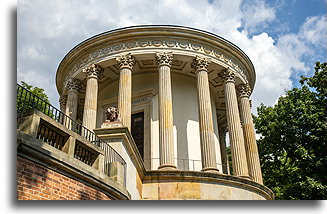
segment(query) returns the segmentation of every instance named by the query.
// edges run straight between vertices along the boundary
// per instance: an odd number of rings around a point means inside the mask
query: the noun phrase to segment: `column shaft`
[[[241,126],[239,113],[237,100],[235,86],[235,74],[227,68],[222,74],[224,79],[225,97],[226,107],[227,121],[229,133],[230,144],[232,157],[233,173],[236,176],[247,178],[249,178],[249,176],[245,150],[243,134]]]
[[[258,183],[263,184],[262,175],[258,151],[255,134],[255,131],[252,118],[249,98],[250,90],[249,86],[245,85],[241,85],[239,88],[240,92],[240,110],[243,130],[247,160],[250,178],[254,181]]]
[[[159,110],[159,140],[160,160],[160,164],[159,169],[176,169],[174,158],[174,149],[173,126],[172,98],[171,85],[171,81],[170,68],[172,60],[172,54],[164,53],[157,53],[156,57],[157,57],[158,68],[159,74],[159,98],[158,102]]]
[[[89,77],[87,80],[86,87],[85,100],[83,116],[83,121],[82,125],[88,129],[92,131],[96,126],[97,105],[98,87],[98,82],[97,78],[93,77]]]
[[[81,84],[80,80],[76,79],[69,79],[68,83],[67,81],[66,89],[68,92],[66,106],[64,114],[68,116],[73,120],[65,119],[67,120],[64,120],[66,126],[70,129],[74,128],[77,126],[72,127],[73,124],[77,125],[72,121],[76,121],[77,117],[78,103],[79,92],[80,90]]]
[[[221,154],[222,166],[222,170],[224,174],[229,174],[228,171],[228,165],[229,165],[228,161],[228,157],[226,143],[226,128],[220,128],[219,131],[219,141]]]
[[[77,116],[78,102],[78,91],[74,90],[70,90],[69,92],[68,90],[67,102],[66,107],[65,114],[71,118],[71,119],[76,120]]]
[[[131,101],[132,93],[132,68],[135,62],[134,57],[129,54],[128,54],[120,56],[116,59],[119,63],[120,69],[119,86],[118,101],[118,105],[119,115],[123,125],[126,126],[131,132],[131,105],[132,99]]]
[[[210,60],[204,58],[196,57],[193,62],[192,66],[196,68],[197,72],[197,81],[198,101],[199,115],[200,141],[201,145],[202,165],[202,171],[213,171],[218,172],[217,166],[214,139],[214,132],[212,114],[210,95],[209,83],[207,70],[209,66]]]
[[[97,107],[98,87],[98,80],[101,76],[103,71],[100,66],[93,64],[87,67],[87,68],[82,71],[87,73],[87,77],[85,99],[85,100],[82,125],[88,129],[92,131],[96,126]]]

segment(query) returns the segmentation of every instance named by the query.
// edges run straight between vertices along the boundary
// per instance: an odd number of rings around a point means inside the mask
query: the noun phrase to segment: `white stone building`
[[[125,172],[120,174],[117,166],[116,181],[122,175],[126,189],[131,195],[131,199],[273,199],[273,193],[263,185],[254,129],[251,114],[249,97],[254,87],[256,79],[254,67],[248,56],[234,44],[214,34],[193,28],[174,26],[138,26],[112,30],[87,39],[76,46],[64,57],[57,70],[56,83],[60,96],[61,110],[108,142],[126,161]],[[105,110],[109,107],[118,107],[121,123],[103,123],[106,119]],[[229,135],[233,165],[228,167],[225,137]]]

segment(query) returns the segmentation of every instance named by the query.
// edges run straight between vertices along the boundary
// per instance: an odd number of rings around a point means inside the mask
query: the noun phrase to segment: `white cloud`
[[[123,0],[81,0],[77,1],[59,0],[46,1],[38,0],[18,1],[18,80],[30,79],[35,74],[47,78],[48,84],[44,88],[54,96],[53,102],[57,103],[58,97],[54,84],[56,69],[64,55],[74,46],[89,37],[108,30],[132,25],[149,24],[168,24],[189,26],[212,32],[227,39],[239,46],[251,58],[256,70],[257,80],[253,97],[254,110],[261,102],[271,106],[284,91],[292,86],[290,78],[294,70],[308,71],[306,65],[302,60],[302,56],[314,53],[310,45],[317,46],[326,40],[326,16],[308,18],[301,28],[298,33],[288,34],[274,40],[270,35],[259,30],[276,18],[276,10],[263,1],[252,0],[244,3],[240,0],[216,0],[211,3],[195,0],[156,0],[152,1],[144,0],[135,1]],[[42,80],[34,77],[35,85],[41,86]],[[20,74],[23,70],[28,72]]]
[[[256,28],[263,25],[267,25],[270,22],[274,20],[276,17],[276,12],[275,8],[271,7],[268,6],[265,2],[266,1],[256,0],[251,0],[243,2],[242,8],[244,16],[243,16],[242,20],[244,23],[244,27],[250,31],[252,32],[253,31],[258,29]]]
[[[308,17],[305,22],[301,27],[299,35],[303,40],[316,46],[325,45],[326,45],[327,37],[327,17],[325,14],[324,16],[320,16]]]

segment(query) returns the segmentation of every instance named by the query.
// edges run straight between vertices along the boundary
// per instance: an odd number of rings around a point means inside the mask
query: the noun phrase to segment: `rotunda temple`
[[[214,34],[193,28],[177,26],[134,26],[109,31],[92,37],[75,46],[62,60],[56,73],[56,85],[60,98],[60,110],[90,130],[113,147],[126,162],[125,170],[116,165],[115,180],[123,186],[130,195],[130,199],[156,200],[161,199],[224,199],[269,200],[274,198],[273,194],[263,183],[251,111],[250,96],[254,88],[256,79],[254,66],[248,56],[234,44]],[[115,121],[109,121],[106,112],[108,108],[116,109],[118,116]],[[231,155],[231,164],[229,164],[226,142],[226,135],[228,135]]]

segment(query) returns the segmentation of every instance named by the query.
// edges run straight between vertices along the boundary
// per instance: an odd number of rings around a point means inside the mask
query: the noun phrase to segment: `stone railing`
[[[41,146],[44,150],[44,143],[59,151],[63,152],[75,161],[82,162],[78,164],[88,168],[87,165],[98,171],[103,173],[108,176],[122,186],[126,185],[125,179],[126,175],[126,162],[108,143],[102,140],[92,132],[81,125],[44,100],[17,84],[17,138],[22,142],[28,142],[20,139],[30,139],[30,142],[39,142],[39,145],[35,144],[34,146]]]

